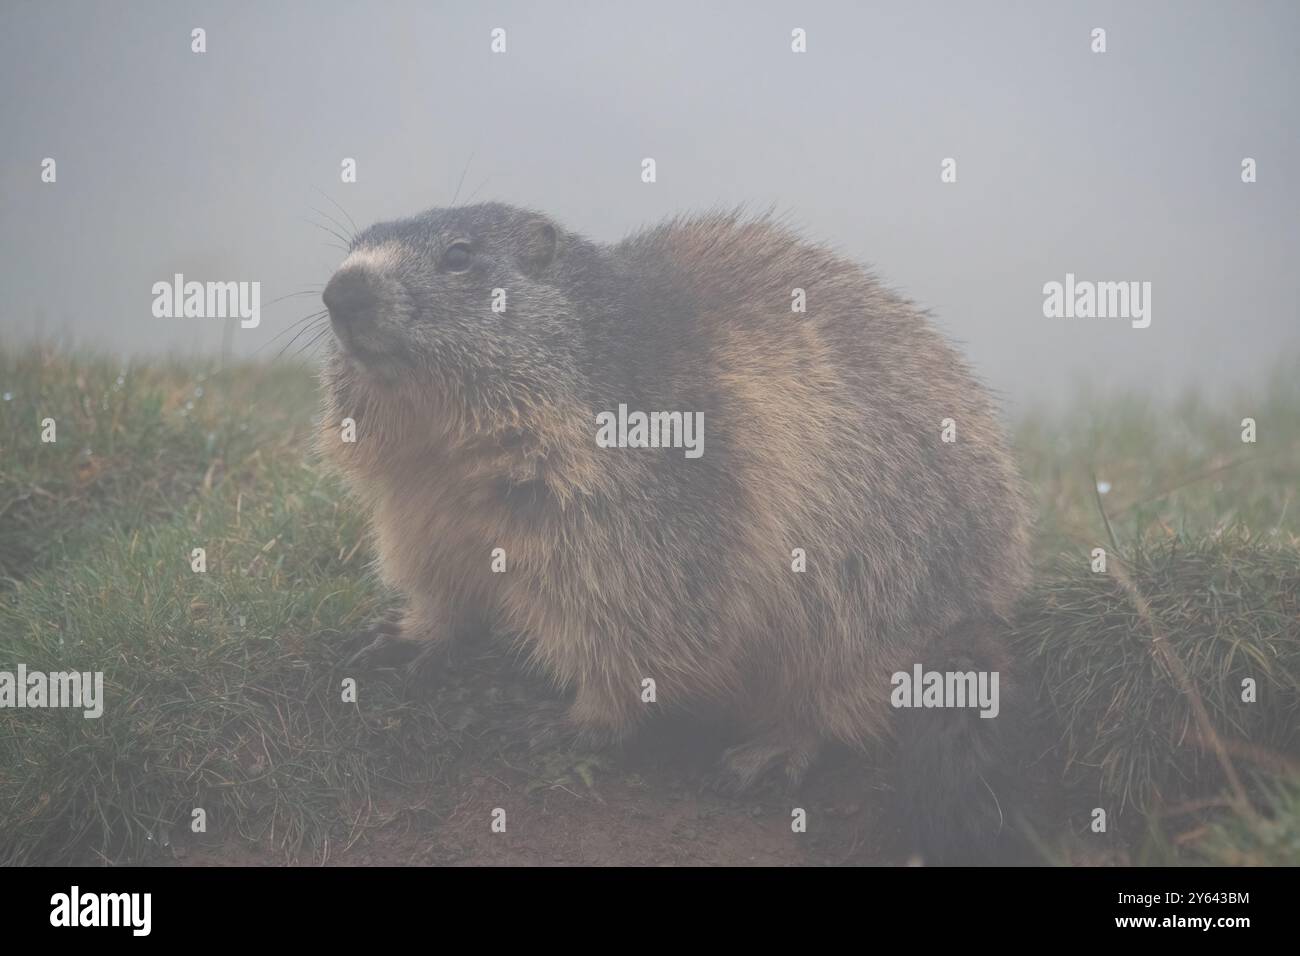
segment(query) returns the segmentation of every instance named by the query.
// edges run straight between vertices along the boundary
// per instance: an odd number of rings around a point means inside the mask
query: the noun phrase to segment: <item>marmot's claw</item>
[[[748,795],[757,788],[758,779],[738,772],[730,766],[723,764],[702,775],[701,789],[729,798],[734,798]]]
[[[527,743],[529,751],[535,753],[540,751],[570,746],[575,741],[576,729],[568,718],[567,705],[560,701],[546,701],[536,704],[521,722],[520,730]]]
[[[610,749],[618,743],[620,737],[606,728],[575,723],[571,716],[569,704],[561,701],[547,701],[537,705],[521,722],[521,736],[526,740],[530,753],[551,750],[566,750],[573,753],[593,754]]]
[[[418,650],[418,646],[408,641],[401,641],[396,623],[386,620],[380,622],[358,635],[356,640],[363,645],[342,664],[346,668],[361,666],[374,668],[383,667],[394,667],[410,659],[411,655]]]
[[[729,796],[739,796],[751,792],[774,777],[779,777],[787,794],[797,792],[820,748],[820,744],[814,736],[760,737],[729,749],[722,754],[718,767],[704,778],[704,788]]]
[[[405,664],[403,668],[404,675],[407,680],[425,679],[438,672],[445,661],[447,648],[446,644],[440,641],[428,641],[414,645],[414,655]],[[404,645],[413,643],[403,641]]]

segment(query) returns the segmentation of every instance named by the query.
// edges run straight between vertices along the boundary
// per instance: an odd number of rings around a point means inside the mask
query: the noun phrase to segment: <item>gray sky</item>
[[[153,318],[151,284],[172,277],[262,282],[262,325],[233,333],[236,352],[274,355],[270,338],[317,305],[308,296],[268,305],[270,298],[324,283],[340,255],[305,218],[336,211],[316,190],[324,190],[362,225],[449,203],[468,161],[462,194],[534,206],[605,242],[669,214],[723,204],[777,205],[812,235],[873,266],[883,279],[930,309],[988,380],[1018,405],[1059,397],[1077,377],[1099,385],[1244,384],[1300,348],[1297,271],[1300,242],[1300,5],[1293,2],[991,3],[577,3],[80,2],[0,3],[0,336],[29,335],[36,326],[128,352],[218,349],[222,320]],[[1084,279],[1152,282],[1152,326],[1138,330],[1122,319],[1045,319],[1042,286],[1069,271]],[[341,158],[357,158],[358,183],[340,183]],[[491,28],[507,29],[508,53],[490,53]],[[790,52],[791,28],[808,30],[808,53]],[[208,53],[190,53],[190,30],[206,28]],[[1258,183],[1241,183],[1242,157],[1258,160]],[[957,159],[958,183],[940,183],[942,158]],[[40,182],[41,159],[57,159],[58,183]],[[1107,29],[1107,53],[1090,52],[1091,28]],[[644,156],[658,161],[658,183],[639,181]]]

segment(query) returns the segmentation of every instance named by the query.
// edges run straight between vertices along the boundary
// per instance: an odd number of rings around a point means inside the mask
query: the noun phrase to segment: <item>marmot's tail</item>
[[[1010,666],[1013,658],[1005,642],[1010,625],[1000,618],[990,617],[959,624],[929,648],[921,662],[924,672],[985,675],[984,687],[992,689],[991,675],[997,673],[996,717],[981,717],[979,706],[899,709],[893,713],[899,749],[896,793],[898,806],[910,852],[918,853],[925,864],[954,865],[990,864],[1002,861],[1018,842],[1013,813],[1021,802],[1016,795],[1022,784],[1026,712],[1023,692]]]

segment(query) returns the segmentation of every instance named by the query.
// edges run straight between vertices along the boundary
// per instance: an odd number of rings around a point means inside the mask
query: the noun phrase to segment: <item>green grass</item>
[[[1213,823],[1203,839],[1198,841],[1194,851],[1206,863],[1228,866],[1246,865],[1293,866],[1300,860],[1300,782],[1292,778],[1264,784],[1265,802],[1271,811],[1270,817],[1253,825],[1239,815],[1227,816]]]
[[[1194,393],[1164,404],[1136,392],[1099,396],[1080,395],[1067,414],[1030,412],[1018,423],[1015,437],[1023,472],[1039,498],[1037,547],[1041,559],[1050,560],[1060,551],[1087,541],[1104,547],[1110,540],[1098,507],[1097,482],[1111,486],[1101,500],[1116,537],[1124,544],[1178,532],[1197,537],[1233,527],[1272,537],[1300,535],[1300,503],[1293,500],[1300,489],[1300,358],[1278,364],[1258,387],[1245,394],[1212,402]],[[1241,421],[1249,416],[1257,421],[1256,443],[1242,443]]]
[[[341,700],[340,641],[387,606],[371,574],[360,514],[312,458],[308,442],[317,401],[314,375],[302,365],[246,364],[220,370],[195,362],[127,363],[36,348],[0,350],[0,668],[103,670],[111,717],[87,721],[78,710],[0,710],[0,864],[166,860],[157,850],[188,829],[194,808],[206,810],[209,830],[280,848],[289,859],[317,859],[385,820],[381,797],[395,787],[422,788],[439,778],[486,705],[450,689],[431,702],[380,679],[365,679],[357,704]],[[1017,623],[1016,640],[1033,667],[1053,764],[1068,784],[1072,807],[1111,806],[1139,835],[1130,858],[1180,862],[1299,862],[1300,784],[1294,773],[1300,720],[1300,512],[1293,501],[1300,465],[1300,367],[1282,368],[1251,397],[1212,405],[1193,398],[1163,406],[1124,396],[1090,399],[1067,416],[1028,416],[1016,430],[1018,452],[1039,504],[1037,580]],[[1182,664],[1256,809],[1243,812],[1217,758],[1190,743],[1198,725],[1186,688],[1154,649],[1157,634]],[[1104,546],[1129,583],[1088,569],[1091,548]],[[1080,828],[1061,818],[1046,844],[1066,847]],[[1257,419],[1259,442],[1240,442],[1240,418]],[[1256,679],[1258,703],[1240,702],[1241,678]],[[58,443],[40,442],[40,421],[56,418]],[[190,552],[205,547],[207,573],[191,571]]]
[[[1147,834],[1129,858],[1144,862],[1195,862],[1207,853],[1196,839],[1173,846],[1173,830],[1196,835],[1208,821],[1246,846],[1278,818],[1294,829],[1297,754],[1300,750],[1300,506],[1300,361],[1281,362],[1254,390],[1213,403],[1195,394],[1161,404],[1136,393],[1081,397],[1066,415],[1029,414],[1018,425],[1016,441],[1022,468],[1038,499],[1035,584],[1017,619],[1016,644],[1031,666],[1053,765],[1069,787],[1076,834],[1087,831],[1087,810],[1103,806],[1131,834]],[[1206,739],[1192,703],[1196,696],[1261,818],[1236,810],[1231,783]],[[1109,574],[1092,572],[1092,549],[1106,550]],[[1256,420],[1257,442],[1243,444],[1241,420]],[[1242,679],[1255,680],[1256,701],[1242,702]],[[1274,859],[1281,850],[1273,845],[1271,857],[1243,850],[1241,860]],[[1205,813],[1182,814],[1179,807],[1207,807]]]
[[[1145,606],[1112,574],[1092,574],[1078,554],[1043,573],[1019,621],[1018,640],[1024,656],[1035,661],[1046,721],[1061,731],[1055,744],[1072,782],[1086,787],[1111,807],[1149,810],[1162,803],[1191,796],[1217,773],[1214,752],[1197,744],[1204,740],[1193,707],[1193,694],[1177,675],[1181,664],[1216,733],[1239,751],[1295,753],[1300,746],[1300,555],[1295,542],[1259,541],[1240,529],[1210,537],[1173,536],[1128,555],[1130,577]],[[1154,645],[1163,640],[1179,663],[1173,664]],[[1254,681],[1254,701],[1242,701],[1246,680]]]
[[[212,366],[169,361],[155,363],[119,362],[99,355],[71,360],[47,348],[8,350],[0,346],[0,579],[14,580],[67,558],[98,537],[173,517],[187,506],[192,496],[228,476],[259,470],[265,457],[282,453],[302,454],[301,437],[310,415],[311,375],[302,367],[247,366],[218,374]],[[54,418],[57,442],[43,443],[41,422]]]
[[[4,356],[4,386],[13,396],[0,413],[6,495],[23,503],[0,523],[0,540],[12,589],[0,607],[0,659],[7,668],[22,660],[31,669],[101,671],[116,719],[86,720],[78,710],[0,711],[0,863],[63,861],[91,852],[107,859],[143,859],[203,807],[211,829],[270,839],[291,854],[320,845],[339,828],[345,806],[364,804],[376,779],[414,780],[445,747],[435,717],[383,683],[369,682],[358,704],[344,704],[328,635],[349,633],[381,608],[383,600],[366,570],[361,521],[305,453],[315,384],[302,367],[241,367],[219,374],[179,366],[120,369],[103,359],[67,361],[43,352]],[[56,445],[39,444],[38,421],[47,414],[59,421]],[[206,549],[206,573],[190,569],[194,547]]]

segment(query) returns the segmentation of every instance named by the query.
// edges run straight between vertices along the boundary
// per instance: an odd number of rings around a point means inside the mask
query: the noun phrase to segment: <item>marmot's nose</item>
[[[334,321],[340,323],[349,323],[373,316],[374,308],[380,299],[365,269],[352,268],[337,273],[331,278],[322,294],[323,301]]]

